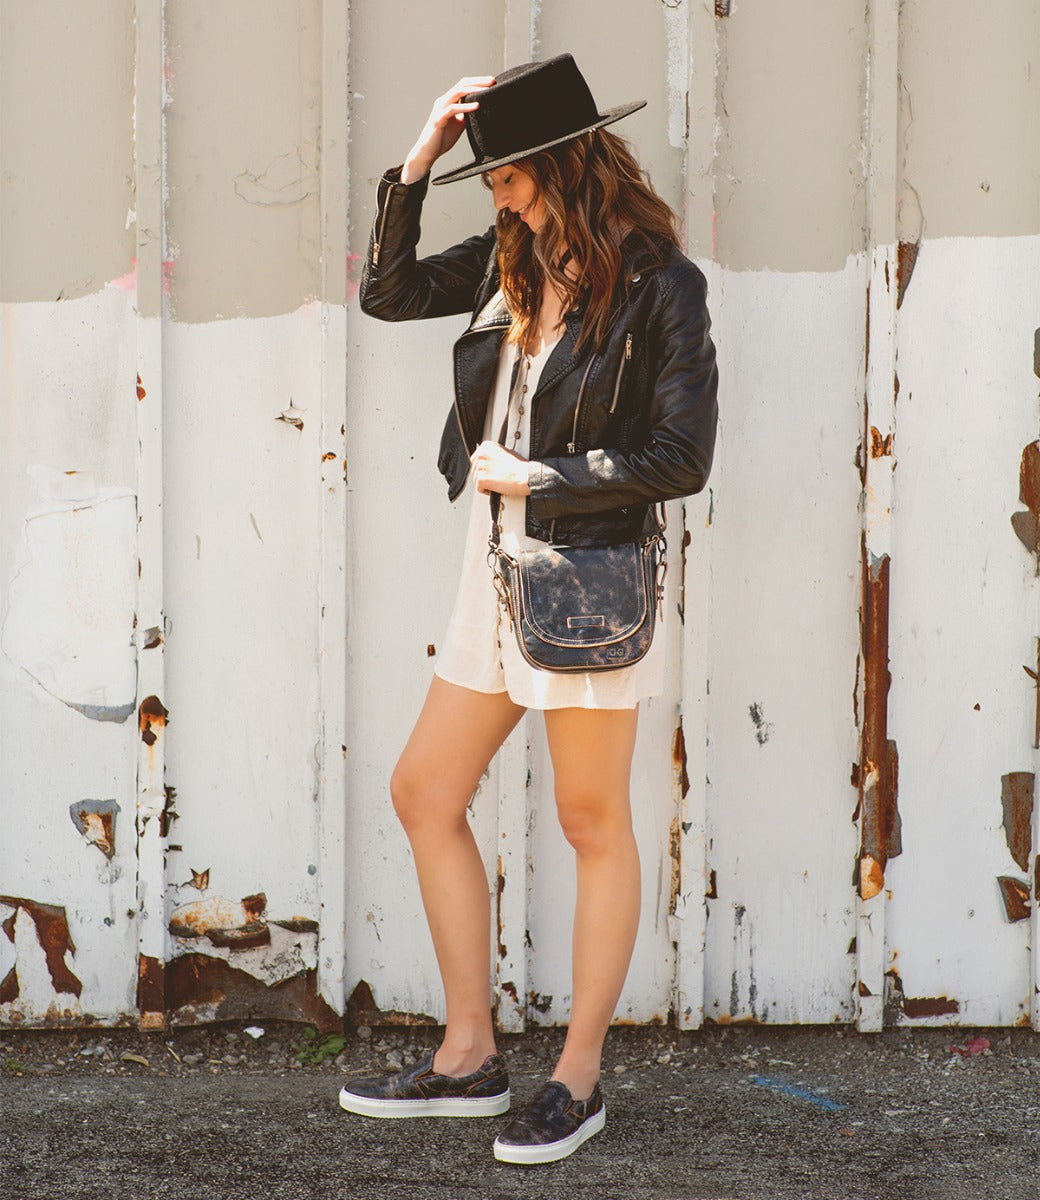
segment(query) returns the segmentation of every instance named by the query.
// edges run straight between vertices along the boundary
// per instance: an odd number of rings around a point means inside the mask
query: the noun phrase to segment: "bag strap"
[[[504,449],[508,428],[509,416],[513,409],[521,376],[521,365],[522,353],[518,348],[514,360],[508,400],[502,424],[495,439]],[[496,551],[500,543],[501,535],[501,526],[500,521],[502,498],[500,493],[492,491],[489,496],[492,526],[489,542],[492,552]]]

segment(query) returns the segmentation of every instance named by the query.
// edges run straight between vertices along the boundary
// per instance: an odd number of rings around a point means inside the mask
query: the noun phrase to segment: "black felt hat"
[[[486,172],[570,140],[584,133],[612,123],[643,107],[647,101],[633,102],[600,112],[585,80],[570,54],[562,54],[546,61],[529,63],[503,71],[493,85],[464,97],[464,101],[477,101],[480,108],[466,114],[466,130],[474,156],[474,162],[434,178],[432,184],[443,184]]]

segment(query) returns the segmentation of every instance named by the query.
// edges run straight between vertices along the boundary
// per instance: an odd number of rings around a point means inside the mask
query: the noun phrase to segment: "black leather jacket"
[[[651,527],[653,503],[695,493],[705,486],[712,460],[717,420],[717,372],[706,302],[706,280],[699,269],[669,244],[662,244],[657,255],[630,238],[616,315],[604,344],[597,352],[588,343],[575,355],[582,309],[566,314],[566,330],[548,358],[532,401],[527,534],[540,540],[575,545],[605,544],[637,538]],[[481,440],[502,341],[510,320],[499,287],[494,227],[439,254],[416,260],[421,208],[428,181],[403,185],[395,168],[380,181],[376,216],[360,291],[362,311],[390,322],[473,312],[471,324],[454,345],[455,403],[444,428],[438,464],[453,500],[464,488],[471,454]]]

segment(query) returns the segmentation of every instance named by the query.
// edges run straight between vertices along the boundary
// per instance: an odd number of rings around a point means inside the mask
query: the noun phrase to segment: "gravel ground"
[[[223,1200],[399,1200],[738,1200],[967,1200],[1040,1197],[1040,1038],[1028,1030],[899,1029],[868,1037],[837,1027],[710,1027],[688,1035],[661,1027],[612,1031],[604,1065],[607,1129],[564,1163],[521,1169],[494,1162],[489,1145],[504,1121],[373,1121],[340,1112],[335,1097],[342,1078],[397,1069],[436,1045],[436,1029],[358,1029],[341,1044],[286,1023],[257,1022],[255,1038],[240,1024],[145,1035],[132,1030],[6,1031],[0,1037],[0,1200],[155,1200],[199,1194]],[[516,1105],[541,1083],[563,1039],[561,1030],[503,1038]]]

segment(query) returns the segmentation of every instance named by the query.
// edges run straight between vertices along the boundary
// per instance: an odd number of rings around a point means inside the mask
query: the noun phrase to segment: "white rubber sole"
[[[494,1155],[497,1160],[515,1164],[534,1164],[554,1162],[564,1158],[575,1152],[584,1142],[604,1128],[606,1117],[605,1107],[587,1119],[571,1136],[554,1143],[534,1146],[517,1146],[503,1143],[497,1139],[494,1144]]]
[[[457,1098],[440,1098],[405,1100],[401,1099],[377,1099],[354,1095],[345,1085],[339,1093],[339,1105],[346,1111],[365,1116],[382,1118],[457,1117],[486,1117],[502,1115],[510,1108],[510,1091],[491,1097]]]

